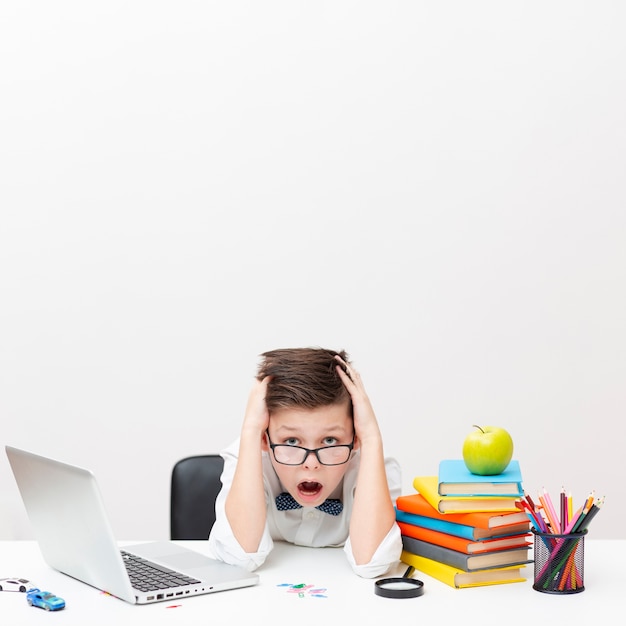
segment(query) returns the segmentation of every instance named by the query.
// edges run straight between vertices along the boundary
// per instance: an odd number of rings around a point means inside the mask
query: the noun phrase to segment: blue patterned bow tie
[[[302,507],[288,492],[284,492],[276,497],[276,506],[279,511],[284,511],[302,508]],[[337,499],[328,499],[315,508],[325,513],[335,516],[339,515],[343,509],[343,505],[341,501]]]

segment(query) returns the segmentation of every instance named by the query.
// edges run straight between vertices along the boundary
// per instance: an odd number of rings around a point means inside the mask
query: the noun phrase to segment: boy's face
[[[280,444],[315,449],[327,446],[344,445],[352,443],[354,435],[353,421],[349,412],[349,402],[312,409],[289,408],[276,410],[269,416],[269,433],[272,444]],[[285,465],[277,462],[265,438],[262,449],[268,451],[273,466],[282,484],[298,503],[304,506],[317,506],[331,496],[343,477],[347,469],[347,463],[339,465],[322,465],[314,453],[309,453],[301,465]]]

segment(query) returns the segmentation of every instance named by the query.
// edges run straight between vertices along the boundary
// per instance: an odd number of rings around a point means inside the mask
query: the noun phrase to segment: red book
[[[473,554],[526,547],[531,545],[528,532],[516,535],[510,535],[478,541],[474,541],[434,530],[398,521],[397,523],[401,530],[402,535],[409,536],[430,543],[449,548],[467,554]]]

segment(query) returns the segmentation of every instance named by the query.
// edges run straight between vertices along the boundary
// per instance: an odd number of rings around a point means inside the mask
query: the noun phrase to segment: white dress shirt
[[[370,578],[382,575],[398,562],[402,548],[401,534],[398,525],[394,524],[368,564],[357,565],[352,554],[349,535],[349,525],[354,499],[354,495],[360,460],[360,450],[356,451],[347,464],[347,470],[333,497],[337,497],[343,501],[343,512],[336,516],[322,512],[313,507],[306,507],[285,511],[278,511],[275,504],[275,497],[285,491],[274,470],[267,452],[262,453],[262,459],[267,516],[264,532],[257,553],[246,553],[236,540],[225,513],[225,501],[232,482],[238,457],[239,439],[220,453],[224,460],[224,468],[221,478],[223,486],[216,500],[216,520],[209,537],[209,547],[214,557],[225,562],[242,566],[251,571],[261,566],[272,549],[276,539],[307,547],[342,547],[352,568],[359,576]],[[384,458],[390,495],[394,504],[401,491],[401,471],[398,462],[392,458]]]

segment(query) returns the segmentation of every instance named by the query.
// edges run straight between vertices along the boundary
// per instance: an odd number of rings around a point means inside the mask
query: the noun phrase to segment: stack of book
[[[528,557],[531,545],[529,517],[517,505],[524,495],[519,461],[512,460],[504,472],[498,475],[482,476],[469,473],[463,460],[441,460],[438,474],[434,476],[416,476],[412,482],[417,493],[398,497],[396,501],[396,519],[401,530],[403,544],[402,561],[452,587],[461,588],[517,582],[523,582],[522,569],[533,560]]]

